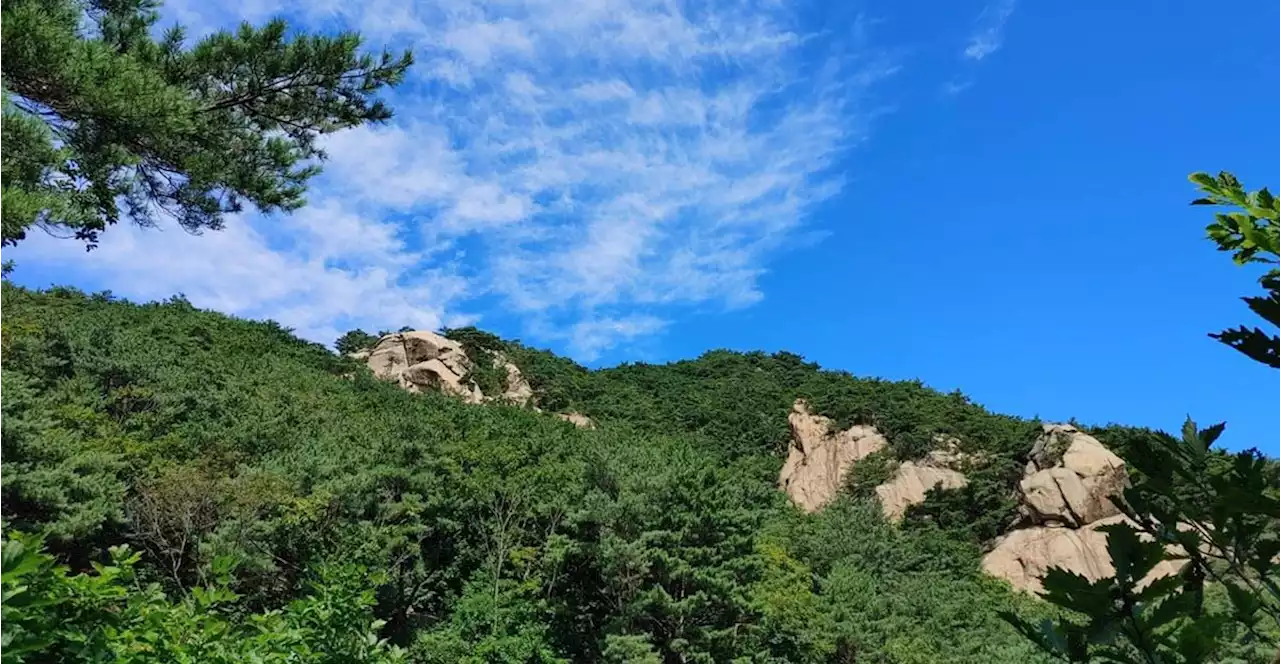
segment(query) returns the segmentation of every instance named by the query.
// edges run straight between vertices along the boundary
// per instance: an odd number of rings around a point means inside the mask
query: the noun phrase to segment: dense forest
[[[359,356],[390,337],[354,330],[326,348],[277,325],[199,310],[182,297],[142,304],[64,287],[31,290],[4,281],[2,295],[2,662],[218,663],[487,662],[985,664],[991,662],[1280,663],[1280,465],[1238,440],[1231,454],[1215,444],[1224,427],[1186,422],[1178,435],[1114,424],[1071,427],[1116,460],[1117,488],[1103,542],[1111,570],[1090,578],[1057,567],[1047,571],[1038,597],[983,572],[983,557],[1024,516],[1025,470],[1050,457],[1041,422],[991,413],[962,394],[823,369],[797,355],[711,351],[694,360],[588,370],[569,359],[473,328],[440,331],[469,360],[459,367],[468,399],[436,389],[410,390],[380,377]],[[359,33],[307,34],[278,19],[190,39],[180,26],[159,30],[159,0],[3,0],[2,245],[12,246],[41,231],[93,248],[121,221],[215,231],[247,206],[264,213],[298,210],[325,157],[321,136],[392,117],[380,94],[404,81],[414,55],[366,51]],[[1280,327],[1280,204],[1265,188],[1247,192],[1234,175],[1193,174],[1202,204],[1228,208],[1207,227],[1208,238],[1240,264],[1270,263],[1247,307],[1269,325]],[[799,401],[833,427],[872,430],[883,444],[838,476],[834,500],[805,512],[779,490],[780,469],[797,444],[789,414]],[[887,518],[876,492],[893,473],[940,450],[967,460],[963,486],[933,486],[897,520]],[[1261,364],[1280,369],[1280,336],[1243,324],[1210,336]],[[478,398],[504,392],[518,372],[528,391],[519,403]],[[1179,571],[1150,581],[1149,572],[1171,561]]]
[[[506,406],[470,406],[437,394],[414,395],[374,379],[359,365],[277,327],[196,310],[184,301],[137,305],[69,290],[34,292],[4,286],[4,508],[7,528],[46,533],[45,547],[78,571],[104,561],[106,548],[126,543],[143,555],[128,578],[159,585],[173,597],[207,585],[235,593],[216,610],[234,629],[250,630],[253,616],[317,594],[366,609],[365,627],[381,619],[380,637],[407,649],[411,661],[822,661],[844,647],[863,661],[907,662],[1036,660],[1035,648],[998,619],[997,609],[1045,610],[977,573],[977,544],[958,518],[949,534],[927,523],[897,530],[884,522],[878,507],[850,499],[812,519],[800,516],[774,487],[791,399],[805,393],[850,419],[881,411],[909,450],[914,434],[954,422],[993,448],[1026,448],[1028,423],[987,413],[958,395],[940,395],[918,384],[865,381],[819,370],[795,356],[713,352],[693,362],[590,372],[550,353],[508,346],[552,407],[559,401],[595,418],[599,428],[584,431],[550,416]],[[207,643],[164,643],[197,654]],[[50,624],[30,628],[37,638],[62,621],[50,616]],[[493,337],[470,331],[480,344],[503,344]],[[350,614],[326,628],[355,627]]]
[[[795,355],[712,351],[693,361],[589,371],[566,359],[472,329],[446,331],[474,353],[503,352],[530,378],[544,410],[584,412],[598,425],[586,430],[526,407],[470,404],[436,393],[412,394],[373,377],[363,364],[293,336],[275,323],[246,321],[196,309],[180,298],[142,305],[62,288],[34,292],[5,283],[3,294],[3,429],[6,598],[20,579],[25,596],[63,599],[39,610],[23,607],[20,596],[5,603],[5,660],[29,647],[32,661],[96,661],[108,651],[123,661],[702,662],[956,662],[1051,661],[999,615],[1007,611],[1031,621],[1058,616],[1057,609],[979,573],[980,548],[1010,519],[1011,491],[1038,423],[990,413],[959,394],[823,370]],[[961,491],[937,492],[895,526],[859,491],[856,471],[845,496],[815,515],[803,515],[774,487],[788,436],[786,414],[797,396],[841,422],[871,422],[887,433],[889,458],[905,459],[924,454],[935,434],[949,434],[994,460]],[[1153,432],[1113,425],[1092,432],[1121,453]],[[1265,647],[1240,645],[1239,661],[1264,661]]]

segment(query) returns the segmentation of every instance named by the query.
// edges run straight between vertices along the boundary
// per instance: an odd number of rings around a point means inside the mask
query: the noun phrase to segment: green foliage
[[[381,623],[372,617],[373,596],[363,570],[352,567],[324,567],[312,591],[279,610],[248,614],[237,608],[238,595],[228,587],[231,561],[219,559],[210,582],[192,587],[187,595],[176,601],[169,599],[158,585],[141,582],[136,569],[141,557],[124,546],[112,547],[109,563],[94,563],[92,573],[72,574],[43,551],[41,537],[10,532],[2,543],[3,634],[2,655],[4,664],[41,661],[147,663],[188,662],[308,662],[318,664],[357,662],[388,663],[405,661],[404,653],[376,635]]]
[[[337,352],[341,355],[346,355],[370,348],[376,344],[379,338],[360,329],[354,329],[345,333],[336,340],[334,345]]]
[[[461,344],[464,351],[472,361],[472,367],[462,379],[464,383],[474,383],[485,395],[500,395],[508,388],[508,379],[506,369],[500,360],[504,358],[507,343],[495,335],[468,325],[468,327],[443,330],[443,335]]]
[[[995,581],[981,576],[977,569],[977,550],[937,532],[897,529],[885,521],[875,501],[843,499],[812,518],[796,523],[784,534],[799,558],[812,567],[819,585],[817,613],[827,657],[844,657],[826,661],[873,662],[880,664],[924,664],[928,662],[1025,662],[1029,664],[1050,661],[1000,620],[1000,610],[1036,619],[1049,615],[1046,607],[1030,598],[1011,595]]]
[[[694,361],[590,371],[562,358],[475,330],[448,330],[471,352],[499,353],[517,364],[538,390],[542,408],[584,411],[600,422],[596,430],[580,430],[547,415],[502,405],[471,406],[439,394],[410,394],[280,327],[196,310],[182,298],[142,306],[67,289],[33,291],[3,285],[3,518],[21,531],[47,533],[46,547],[63,564],[89,577],[111,547],[127,545],[143,555],[131,566],[131,587],[148,588],[184,633],[196,634],[213,620],[185,606],[202,588],[219,587],[239,598],[215,606],[223,649],[238,655],[294,647],[311,636],[285,636],[264,646],[245,628],[267,614],[287,617],[297,602],[324,596],[314,579],[335,560],[373,570],[361,578],[342,576],[340,593],[367,593],[378,634],[415,662],[723,661],[800,662],[1045,661],[1039,652],[996,614],[1005,609],[1032,620],[1058,615],[1047,606],[1012,594],[978,572],[979,542],[998,532],[1010,492],[1036,424],[989,413],[959,396],[940,394],[918,384],[864,380],[820,369],[794,356],[714,352]],[[797,397],[828,405],[835,415],[881,424],[921,441],[952,434],[975,461],[966,471],[981,491],[937,492],[898,528],[885,522],[876,503],[843,498],[819,515],[803,516],[775,489],[791,404]],[[1146,433],[1116,427],[1105,433],[1139,451]],[[886,472],[914,443],[878,455]],[[268,629],[291,633],[294,623],[271,622]]]
[[[361,54],[361,38],[352,32],[331,36],[291,34],[282,20],[215,33],[187,47],[184,28],[171,26],[158,41],[151,36],[158,17],[159,0],[4,0],[2,14],[5,49],[3,64],[3,244],[18,243],[32,225],[72,235],[94,247],[102,230],[120,220],[121,208],[138,223],[153,224],[158,213],[170,215],[189,231],[220,228],[224,214],[239,211],[246,200],[265,212],[300,208],[308,180],[320,171],[313,161],[325,157],[315,142],[319,135],[390,118],[390,110],[374,96],[383,87],[399,83],[413,58],[407,52],[400,56]]]
[[[1193,173],[1190,178],[1206,196],[1193,201],[1192,205],[1213,205],[1234,207],[1236,211],[1216,214],[1214,222],[1206,228],[1208,237],[1218,245],[1219,250],[1231,252],[1236,264],[1263,263],[1275,266],[1280,264],[1280,202],[1265,188],[1252,192],[1247,192],[1236,177],[1223,171],[1216,177],[1203,173]],[[1280,368],[1280,337],[1256,327],[1239,326],[1210,336],[1258,361],[1274,368]],[[1266,295],[1241,298],[1251,310],[1273,326],[1280,328],[1280,267],[1272,267],[1259,278]]]
[[[732,462],[687,440],[582,432],[553,418],[506,407],[471,408],[441,395],[412,395],[360,373],[345,381],[346,364],[320,346],[301,342],[274,324],[250,323],[194,310],[183,300],[139,306],[64,290],[36,293],[4,285],[4,516],[25,530],[50,532],[55,552],[78,567],[97,559],[104,546],[129,543],[147,552],[138,574],[178,594],[198,585],[221,554],[242,558],[231,585],[250,607],[277,607],[304,593],[306,570],[336,554],[386,571],[386,582],[374,587],[386,636],[420,653],[452,643],[472,652],[551,652],[576,661],[598,658],[612,629],[652,630],[657,652],[731,652],[720,635],[737,621],[755,622],[749,590],[764,574],[739,574],[736,564],[752,556],[760,523],[785,511],[765,476],[768,457]],[[616,584],[612,571],[634,568],[647,593]],[[681,638],[662,631],[682,616],[705,616],[709,623],[689,621]]]
[[[1036,434],[1038,423],[992,414],[958,393],[942,395],[919,382],[856,378],[845,372],[825,371],[791,353],[711,351],[697,359],[664,365],[628,364],[591,373],[562,358],[537,358],[540,352],[517,346],[508,351],[539,392],[561,395],[559,401],[598,420],[618,420],[649,430],[680,431],[695,434],[724,451],[743,454],[784,451],[789,439],[787,415],[797,397],[810,401],[814,411],[833,418],[837,427],[871,423],[886,435],[894,449],[894,457],[902,460],[918,458],[937,446],[937,436],[957,436],[965,450],[1014,455],[1024,454]]]
[[[1165,662],[1220,662],[1225,652],[1256,643],[1274,651],[1280,644],[1280,591],[1276,586],[1275,558],[1280,552],[1280,538],[1275,527],[1280,520],[1280,473],[1254,449],[1234,454],[1229,467],[1213,470],[1211,447],[1224,427],[1220,425],[1201,430],[1189,419],[1179,440],[1167,435],[1151,437],[1130,459],[1138,478],[1124,493],[1124,509],[1133,522],[1106,526],[1109,552],[1116,570],[1113,576],[1093,581],[1056,568],[1045,578],[1046,600],[1083,616],[1081,620],[1046,621],[1036,626],[1014,617],[1010,620],[1048,651],[1070,661]],[[1181,572],[1171,576],[1152,576],[1157,566],[1168,561],[1181,565]],[[1225,591],[1228,602],[1211,603],[1205,599],[1214,588]],[[1187,485],[1196,490],[1185,499]],[[1264,661],[1260,655],[1245,661]]]
[[[880,485],[891,480],[898,469],[899,463],[895,457],[892,450],[886,448],[873,453],[859,460],[854,466],[846,478],[846,492],[857,498],[869,498],[874,496],[875,488]]]
[[[1008,530],[1015,519],[1017,508],[1016,493],[1010,490],[1022,476],[1022,466],[1017,457],[997,456],[966,469],[967,486],[953,490],[929,490],[926,501],[908,508],[905,528],[923,527],[927,529],[936,527],[972,542],[990,542]]]
[[[695,360],[663,365],[629,364],[590,373],[563,359],[515,345],[508,350],[540,395],[553,395],[542,402],[544,407],[579,411],[599,422],[614,422],[646,430],[679,431],[698,437],[707,445],[732,456],[783,453],[790,439],[786,415],[797,398],[807,399],[815,411],[833,418],[835,427],[874,424],[890,442],[889,450],[859,463],[849,480],[853,492],[865,495],[891,473],[896,461],[920,458],[949,438],[957,439],[960,451],[984,461],[967,470],[970,485],[960,492],[938,492],[908,520],[942,524],[949,534],[975,541],[987,541],[1005,530],[1015,515],[1013,491],[1021,474],[1025,454],[1039,431],[1040,423],[991,413],[957,393],[941,394],[917,382],[856,378],[844,372],[824,371],[796,355],[712,351]]]
[[[84,445],[83,438],[69,427],[58,426],[63,414],[44,411],[36,380],[15,371],[6,371],[0,400],[3,404],[2,432],[5,479],[2,486],[4,509],[22,527],[43,527],[52,538],[62,541],[91,536],[97,533],[104,523],[118,522],[123,513],[123,499],[128,487],[116,475],[120,467],[119,456],[104,450],[96,450]]]

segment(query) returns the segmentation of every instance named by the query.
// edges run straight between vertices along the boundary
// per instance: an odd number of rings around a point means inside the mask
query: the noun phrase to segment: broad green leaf
[[[1189,180],[1207,191],[1213,191],[1217,189],[1218,185],[1217,180],[1207,173],[1203,172],[1196,172],[1189,175]]]
[[[1264,209],[1275,210],[1276,200],[1265,186],[1256,192],[1256,205]]]
[[[1262,607],[1262,601],[1252,592],[1232,581],[1228,581],[1225,585],[1233,608],[1233,617],[1239,622],[1248,626],[1253,626],[1259,618],[1258,613]]]

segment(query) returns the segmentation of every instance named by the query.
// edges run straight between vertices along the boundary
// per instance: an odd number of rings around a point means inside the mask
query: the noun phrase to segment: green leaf
[[[1123,588],[1134,588],[1164,557],[1163,545],[1153,541],[1143,541],[1135,528],[1129,524],[1121,522],[1102,526],[1098,530],[1107,533],[1107,546],[1115,572],[1115,580]]]
[[[1179,592],[1166,598],[1158,604],[1143,617],[1147,629],[1153,629],[1162,627],[1175,620],[1192,615],[1198,603],[1198,599],[1194,592]]]
[[[1226,422],[1220,422],[1198,432],[1198,437],[1203,443],[1205,449],[1211,448],[1214,443],[1224,431],[1226,426]]]
[[[1196,425],[1192,418],[1188,415],[1185,419],[1181,430],[1182,438],[1182,442],[1185,444],[1191,444],[1194,442],[1197,431]]]
[[[1273,561],[1280,555],[1280,539],[1260,539],[1255,544],[1254,551],[1249,561],[1250,566],[1260,575],[1266,576],[1274,565]]]
[[[1219,614],[1206,614],[1201,617],[1192,621],[1178,632],[1175,647],[1183,662],[1194,664],[1211,661],[1213,656],[1219,650],[1222,632],[1226,622],[1226,616]]]
[[[1217,181],[1207,173],[1203,172],[1194,172],[1188,176],[1190,181],[1207,190],[1212,190],[1217,188]]]
[[[1258,614],[1262,607],[1262,601],[1251,591],[1232,581],[1227,581],[1224,585],[1227,590],[1233,609],[1233,615],[1236,620],[1244,625],[1251,626],[1255,625],[1259,618]]]
[[[1146,604],[1153,604],[1162,597],[1176,591],[1182,586],[1183,582],[1179,575],[1168,575],[1154,580],[1141,590],[1137,596],[1137,600]]]

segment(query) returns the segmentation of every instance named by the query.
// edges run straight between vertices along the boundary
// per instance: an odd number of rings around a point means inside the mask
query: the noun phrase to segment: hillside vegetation
[[[3,506],[6,531],[45,535],[11,535],[5,549],[6,593],[27,578],[25,594],[60,598],[48,609],[23,610],[22,597],[5,603],[6,662],[28,644],[32,661],[94,661],[105,652],[132,652],[137,661],[235,661],[308,651],[315,657],[280,661],[549,662],[1037,662],[1050,660],[997,615],[1007,610],[1033,621],[1056,614],[1050,605],[1013,592],[977,571],[981,548],[1011,517],[1011,491],[1037,423],[987,412],[959,394],[941,394],[915,382],[869,380],[820,369],[794,355],[713,351],[693,361],[590,371],[559,357],[471,329],[447,331],[474,352],[502,350],[534,384],[543,410],[583,412],[599,424],[589,431],[532,410],[500,405],[468,405],[439,394],[411,394],[372,377],[363,365],[297,338],[279,326],[197,310],[181,299],[140,305],[66,289],[31,291],[5,284],[3,295]],[[955,435],[967,449],[995,459],[965,490],[934,494],[897,528],[855,490],[815,516],[801,515],[774,486],[787,439],[786,413],[797,396],[843,422],[871,422],[887,433],[895,459],[922,455],[936,433]],[[1149,432],[1113,426],[1094,432],[1117,450]],[[41,546],[70,569],[55,569]]]
[[[1148,664],[1267,662],[1280,640],[1280,470],[1255,450],[1228,454],[1213,446],[1224,426],[1186,423],[1180,437],[1121,426],[1052,428],[1090,446],[1067,467],[1075,442],[1053,448],[1039,423],[987,412],[960,394],[824,370],[794,355],[712,351],[693,361],[589,371],[563,358],[471,328],[386,337],[353,330],[328,348],[300,340],[283,327],[196,310],[182,298],[141,305],[63,288],[32,291],[3,284],[3,531],[0,662],[233,663],[462,662],[611,662],[615,663],[812,662],[903,664],[1073,661]],[[324,161],[323,136],[393,117],[381,95],[405,80],[414,55],[366,50],[359,33],[307,33],[276,19],[190,39],[182,26],[159,30],[160,0],[4,0],[0,245],[15,246],[36,229],[92,247],[121,221],[217,231],[227,214],[297,210]],[[1280,201],[1225,172],[1190,176],[1203,196],[1193,203],[1221,207],[1206,235],[1240,265],[1267,263],[1261,292],[1242,298],[1257,320],[1210,336],[1257,362],[1280,369],[1280,236]],[[978,569],[1015,538],[1061,536],[1063,522],[1012,531],[1027,515],[1027,470],[1080,532],[1108,509],[1091,545],[1096,566],[1085,576],[1057,566],[1035,572],[1043,598],[1016,593]],[[877,499],[886,479],[920,478],[939,451],[963,467],[896,504],[889,524]],[[801,464],[807,453],[788,431],[793,406],[807,418],[817,449],[856,429],[868,452]],[[820,468],[822,500],[795,507],[777,487],[785,453],[788,468]],[[1108,494],[1073,502],[1061,483],[1101,477]],[[1145,583],[1157,565],[1178,570]]]
[[[1044,610],[977,573],[977,545],[960,522],[945,534],[923,520],[902,530],[886,525],[877,506],[848,499],[814,517],[801,517],[774,487],[791,399],[803,394],[847,419],[877,417],[907,454],[918,436],[944,426],[991,450],[1025,448],[1027,423],[987,413],[958,395],[941,395],[918,384],[869,381],[820,370],[795,356],[713,352],[696,361],[590,372],[547,353],[504,344],[546,396],[544,407],[572,406],[598,419],[599,429],[585,431],[546,415],[506,406],[469,406],[436,394],[411,395],[280,327],[196,310],[183,300],[137,305],[63,289],[37,292],[4,286],[4,511],[7,529],[48,533],[45,545],[77,571],[107,560],[106,548],[126,543],[143,555],[129,573],[180,598],[193,587],[224,587],[238,598],[215,604],[232,624],[316,594],[353,592],[351,605],[386,623],[379,632],[413,661],[809,661],[956,662],[1038,661],[1034,647],[996,617],[997,609]],[[165,637],[163,649],[195,648],[179,630]],[[73,662],[70,640],[55,658]],[[96,620],[121,619],[101,605]]]

